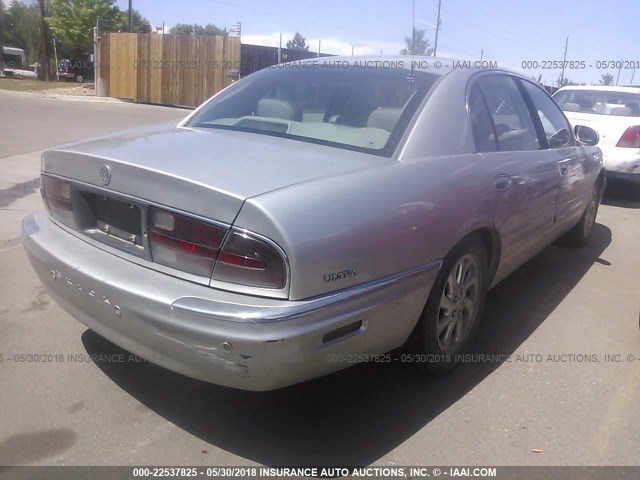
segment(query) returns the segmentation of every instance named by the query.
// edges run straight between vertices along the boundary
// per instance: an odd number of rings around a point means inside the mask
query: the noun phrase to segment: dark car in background
[[[66,58],[60,60],[58,64],[58,75],[60,80],[69,81],[73,81],[79,83],[83,83],[87,81],[94,82],[94,62],[89,58],[70,59]]]

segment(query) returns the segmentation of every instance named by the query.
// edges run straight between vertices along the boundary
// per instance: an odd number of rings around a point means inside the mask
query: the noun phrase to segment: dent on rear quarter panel
[[[464,235],[481,226],[491,226],[491,192],[483,157],[473,153],[473,144],[466,112],[466,88],[470,74],[463,72],[449,75],[441,81],[426,101],[408,133],[398,159],[370,169],[304,183],[254,197],[246,201],[236,221],[236,225],[262,233],[280,244],[288,254],[291,266],[291,299],[302,299],[374,280],[443,258]],[[355,270],[355,274],[330,283],[324,282],[323,275]]]
[[[259,232],[280,244],[289,257],[291,272],[290,300],[302,299],[360,284],[417,267],[443,258],[466,228],[487,221],[489,202],[485,195],[486,183],[477,180],[482,177],[482,158],[477,155],[423,159],[406,165],[394,160],[385,165],[363,171],[296,185],[247,200],[234,225]],[[352,270],[356,273],[332,282],[325,282],[323,275]],[[459,188],[450,188],[455,183]]]

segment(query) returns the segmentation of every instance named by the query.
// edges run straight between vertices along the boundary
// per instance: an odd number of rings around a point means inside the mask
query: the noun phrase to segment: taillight
[[[286,281],[286,271],[284,258],[279,249],[270,243],[247,232],[234,230],[229,235],[219,255],[214,270],[213,279],[238,284],[277,289],[284,288]]]
[[[152,258],[155,262],[201,276],[210,277],[221,244],[226,232],[225,228],[207,223],[181,214],[157,208],[151,208],[149,212],[149,238]]]
[[[53,177],[42,175],[42,185],[43,197],[49,209],[50,214],[56,219],[64,223],[69,225],[73,223],[73,206],[71,196],[71,186],[70,182]]]
[[[226,228],[208,223],[185,215],[154,207],[149,210],[149,238],[152,260],[161,264],[201,276],[211,277],[215,280],[237,284],[277,289],[284,288],[286,281],[286,270],[284,258],[277,247],[266,240],[248,232],[233,229],[224,240],[227,233]]]
[[[636,125],[628,128],[623,134],[619,140],[616,146],[618,147],[635,148],[640,148],[640,125]]]

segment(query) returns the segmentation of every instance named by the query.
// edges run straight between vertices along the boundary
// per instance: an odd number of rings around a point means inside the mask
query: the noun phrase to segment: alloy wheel
[[[474,255],[467,253],[456,262],[447,277],[442,294],[439,307],[437,323],[437,333],[439,348],[446,353],[455,353],[468,337],[476,318],[481,287],[481,273],[479,261]]]

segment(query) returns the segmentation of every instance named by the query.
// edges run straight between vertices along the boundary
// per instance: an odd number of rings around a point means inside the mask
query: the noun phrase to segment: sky
[[[577,83],[598,83],[603,73],[611,73],[621,86],[632,82],[640,85],[640,68],[633,74],[633,66],[640,66],[640,0],[441,0],[441,22],[437,52],[438,56],[493,60],[537,78],[540,74],[545,85],[556,84],[561,72],[549,62],[562,61],[568,35],[567,61],[575,61],[574,68],[565,68],[565,77]],[[311,51],[317,51],[320,40],[322,53],[351,55],[352,47],[355,55],[397,54],[405,46],[404,38],[411,35],[412,21],[412,0],[180,0],[133,0],[133,6],[154,25],[184,23],[215,24],[220,27],[228,27],[242,21],[242,43],[278,46],[280,34],[284,45],[298,31],[304,36]],[[426,30],[426,37],[433,47],[439,0],[415,0],[415,28]],[[117,0],[120,10],[128,10],[128,0]],[[622,65],[606,63],[628,61]]]

